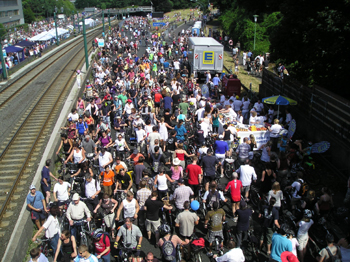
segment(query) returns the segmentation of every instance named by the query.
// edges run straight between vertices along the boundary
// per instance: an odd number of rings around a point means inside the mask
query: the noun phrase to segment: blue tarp
[[[9,46],[5,48],[4,48],[7,54],[8,53],[19,52],[23,51],[23,48],[14,46]]]
[[[25,41],[22,41],[17,44],[16,45],[16,46],[25,47],[35,45],[35,43],[33,42],[28,41],[24,40]]]

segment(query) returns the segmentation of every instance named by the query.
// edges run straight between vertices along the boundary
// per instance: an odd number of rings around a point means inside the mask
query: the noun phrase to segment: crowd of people
[[[149,34],[147,20],[139,17],[132,17],[124,22],[123,26],[115,27],[93,65],[93,78],[82,84],[84,88],[84,96],[80,97],[68,117],[60,145],[56,153],[64,156],[64,164],[74,163],[78,169],[67,176],[54,177],[49,168],[51,164],[48,160],[42,172],[41,193],[33,184],[26,199],[31,216],[39,230],[34,236],[33,241],[44,231],[52,247],[55,261],[111,261],[111,254],[119,258],[125,248],[132,249],[129,259],[135,261],[177,261],[177,247],[181,246],[182,257],[186,262],[193,258],[194,239],[200,247],[206,247],[208,256],[217,261],[246,262],[248,235],[253,214],[257,212],[261,222],[262,233],[256,249],[271,261],[304,261],[309,236],[308,231],[314,222],[312,210],[322,213],[328,212],[333,204],[329,191],[325,186],[320,201],[311,200],[302,194],[303,176],[299,171],[297,178],[290,186],[293,197],[291,207],[301,204],[302,216],[294,233],[281,219],[284,196],[280,186],[288,176],[291,165],[297,154],[289,154],[290,149],[302,152],[303,146],[299,140],[286,145],[280,138],[283,123],[286,128],[291,120],[287,109],[285,119],[275,119],[273,109],[266,109],[259,99],[255,104],[246,97],[233,96],[229,98],[220,92],[221,78],[207,73],[205,83],[201,84],[189,70],[190,66],[187,57],[188,35],[181,35],[168,44],[159,34]],[[254,136],[238,139],[239,135],[235,127],[237,123],[269,125],[270,141],[260,147],[261,157],[254,162],[256,145]],[[327,246],[320,251],[318,261],[334,261],[342,255],[344,261],[349,261],[349,238],[341,239],[336,246],[333,235],[327,235]],[[92,246],[84,244],[79,233],[85,222],[95,224],[102,218],[106,229],[96,228],[91,232]],[[251,205],[251,186],[260,180],[261,203],[257,209]],[[228,174],[229,181],[224,177],[226,157],[235,159],[234,170]],[[154,253],[142,248],[146,241],[160,249],[162,257],[156,258]],[[66,203],[70,203],[63,218],[70,226],[61,232],[59,217]],[[225,227],[228,220],[233,220],[234,237],[227,240]],[[38,249],[33,249],[30,254],[33,261],[46,261]],[[203,227],[207,235],[205,244],[195,233],[197,227]],[[77,191],[75,180],[82,177],[81,190]],[[139,54],[139,48],[143,43],[147,46],[145,54]],[[52,180],[56,180],[53,190],[53,199],[50,192]],[[94,172],[94,163],[98,163],[98,173]],[[204,217],[199,214],[199,209],[204,210]],[[262,163],[264,168],[257,168]],[[229,250],[224,253],[224,246]]]

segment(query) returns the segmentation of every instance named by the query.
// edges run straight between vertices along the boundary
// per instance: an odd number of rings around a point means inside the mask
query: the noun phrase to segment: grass
[[[237,75],[238,79],[240,79],[241,83],[248,88],[249,88],[251,82],[252,86],[252,91],[258,93],[259,91],[259,86],[261,83],[261,79],[248,75],[248,73],[241,64],[240,66],[239,64],[239,72]],[[231,52],[225,50],[224,55],[224,65],[228,70],[233,72],[234,74],[234,63],[231,54]],[[222,30],[220,26],[220,22],[216,19],[213,19],[215,20],[209,22],[206,27],[206,35],[208,35],[209,29],[210,27],[212,30],[218,30],[221,35],[222,31]],[[269,70],[271,68],[272,71],[272,66],[269,66]]]

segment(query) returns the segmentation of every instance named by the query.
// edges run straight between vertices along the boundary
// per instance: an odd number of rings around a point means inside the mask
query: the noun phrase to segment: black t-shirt
[[[148,198],[145,203],[146,208],[147,206],[146,217],[147,219],[153,221],[157,221],[159,218],[159,213],[160,209],[164,206],[163,202],[158,200],[151,200],[151,198]]]
[[[180,101],[180,98],[181,96],[177,94],[178,95],[174,95],[172,96],[173,102],[173,104],[178,105]]]
[[[216,168],[215,170],[215,165],[219,163],[218,159],[214,156],[204,156],[202,159],[202,160],[201,164],[203,168],[203,172],[205,173],[205,176],[215,176]]]
[[[263,225],[263,227],[273,228],[274,220],[278,220],[279,219],[279,215],[278,210],[274,207],[271,208],[273,209],[269,209],[269,206],[264,205],[262,209],[262,214],[264,218]]]
[[[249,219],[252,214],[252,210],[251,209],[247,209],[241,210],[243,209],[238,209],[236,212],[238,216],[237,226],[237,230],[242,231],[247,231],[249,228]]]
[[[202,130],[198,130],[195,134],[197,143],[200,144],[202,144],[205,140],[204,135],[204,131]]]
[[[124,176],[121,176],[119,173],[117,176],[117,180],[119,180],[122,184],[122,189],[125,190],[128,188],[130,181],[131,180],[129,175],[125,173]]]
[[[168,139],[167,143],[168,141],[167,149],[171,151],[175,151],[175,142],[176,138],[171,136],[170,135]]]

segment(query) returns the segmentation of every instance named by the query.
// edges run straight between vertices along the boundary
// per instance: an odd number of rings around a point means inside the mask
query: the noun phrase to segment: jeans
[[[247,241],[248,237],[247,231],[242,231],[238,230],[236,235],[237,243],[237,248],[241,247],[242,241],[242,235],[243,237],[243,241]]]
[[[52,238],[50,240],[50,245],[53,250],[53,254],[57,253],[56,252],[59,239],[59,235],[57,232],[56,235]]]
[[[109,252],[107,255],[100,256],[102,257],[98,259],[98,262],[110,262],[111,261],[110,254]],[[97,254],[95,253],[96,258],[97,256]]]

